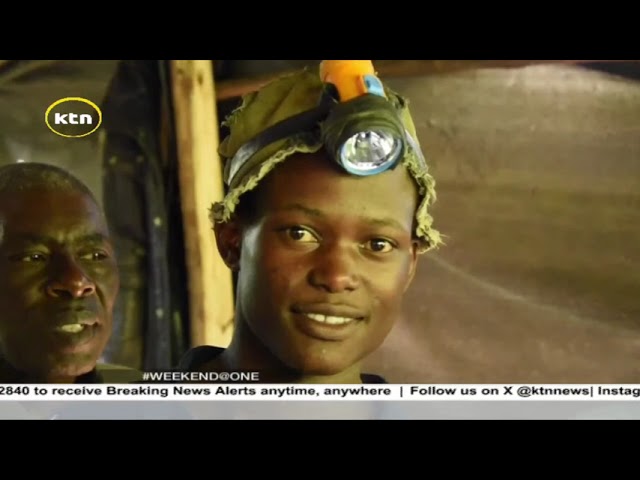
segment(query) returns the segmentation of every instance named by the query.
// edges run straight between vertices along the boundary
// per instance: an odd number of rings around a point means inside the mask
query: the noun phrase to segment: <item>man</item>
[[[31,163],[18,163],[0,167],[0,383],[122,383],[138,380],[138,373],[126,368],[108,365],[96,365],[111,335],[113,306],[119,287],[119,275],[105,219],[97,202],[87,187],[66,171],[51,165]]]
[[[401,300],[413,278],[419,254],[439,245],[440,238],[426,209],[435,197],[434,185],[417,143],[415,130],[405,100],[378,82],[368,61],[324,61],[321,76],[306,70],[279,79],[247,97],[226,123],[230,130],[219,151],[226,161],[225,174],[229,189],[225,198],[211,209],[218,249],[226,263],[237,275],[235,333],[227,350],[202,345],[188,352],[179,366],[186,370],[215,371],[260,371],[262,383],[385,383],[383,378],[361,372],[361,362],[381,345],[401,314]],[[376,137],[381,143],[373,143],[363,165],[339,163],[341,141],[349,148],[344,132],[354,131],[357,125],[394,132],[395,139],[402,142],[402,153],[393,168],[376,167],[375,150],[383,144],[383,136]],[[387,156],[400,143],[387,143]],[[374,134],[357,137],[361,140],[375,138]],[[353,93],[353,84],[364,90]],[[379,171],[357,171],[372,167]]]

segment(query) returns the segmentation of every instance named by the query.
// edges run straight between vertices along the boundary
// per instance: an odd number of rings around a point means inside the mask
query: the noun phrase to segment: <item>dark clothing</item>
[[[118,365],[108,364],[99,364],[91,371],[77,378],[74,383],[79,384],[120,384],[133,383],[138,381],[143,377],[139,371]],[[1,370],[0,383],[9,384],[23,384],[42,383],[40,382],[35,382],[23,373],[16,370],[3,359],[0,359]]]
[[[183,356],[179,363],[178,368],[179,371],[199,371],[200,367],[214,359],[221,354],[224,350],[223,348],[208,346],[200,346],[191,349]],[[389,383],[383,378],[374,374],[361,374],[361,380],[363,384],[384,384]]]
[[[79,378],[75,383],[92,383],[115,384],[137,383],[142,377],[142,375],[139,371],[118,365],[106,364],[99,364],[93,371]]]

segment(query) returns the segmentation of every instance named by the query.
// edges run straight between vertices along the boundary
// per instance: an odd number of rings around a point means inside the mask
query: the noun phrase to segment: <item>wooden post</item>
[[[232,274],[220,258],[208,214],[212,202],[220,200],[223,195],[222,171],[217,150],[219,141],[217,109],[212,62],[208,60],[171,60],[171,74],[180,178],[181,202],[184,220],[185,240],[189,283],[191,340],[192,346],[205,344],[225,347],[229,344],[232,332],[233,302]]]

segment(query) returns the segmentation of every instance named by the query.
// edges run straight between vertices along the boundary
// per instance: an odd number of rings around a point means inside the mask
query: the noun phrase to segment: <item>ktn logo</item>
[[[47,109],[45,113],[45,121],[48,128],[54,133],[60,136],[68,138],[78,138],[85,137],[95,132],[100,126],[102,122],[102,113],[99,107],[93,102],[81,97],[67,97],[58,100],[51,104]]]

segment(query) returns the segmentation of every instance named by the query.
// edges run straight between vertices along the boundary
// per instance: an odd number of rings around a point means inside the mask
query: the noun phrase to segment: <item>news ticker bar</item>
[[[220,384],[165,384],[161,385],[145,384],[56,385],[39,384],[35,385],[0,385],[0,401],[54,401],[67,400],[82,401],[89,400],[106,401],[158,400],[203,401],[248,400],[257,401],[291,400],[302,401],[376,401],[483,401],[595,401],[605,400],[632,401],[640,398],[640,385],[623,384],[619,385],[559,385],[555,384],[543,385],[453,385],[443,384],[425,385],[396,384],[376,385],[304,385],[266,384],[256,385]]]

